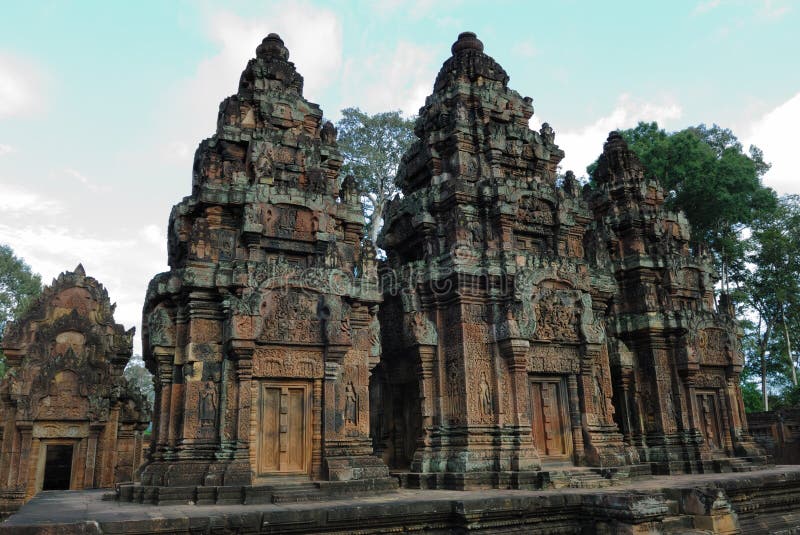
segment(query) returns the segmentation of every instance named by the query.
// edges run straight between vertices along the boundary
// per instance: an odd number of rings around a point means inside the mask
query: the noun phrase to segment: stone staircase
[[[769,458],[765,456],[760,456],[756,457],[724,457],[708,461],[704,461],[704,472],[724,473],[737,472],[750,472],[762,469],[772,465]]]
[[[245,498],[244,502],[247,504],[259,504],[272,503],[277,504],[313,502],[325,500],[327,496],[320,488],[318,484],[311,482],[304,482],[300,483],[290,483],[274,485],[258,486],[254,486],[245,490]]]
[[[542,474],[543,487],[548,488],[560,489],[565,488],[606,488],[612,486],[615,482],[609,477],[605,477],[601,469],[596,468],[578,467],[564,468],[566,469],[548,470]]]
[[[650,466],[645,464],[609,468],[565,466],[551,467],[544,466],[541,479],[542,483],[541,488],[605,488],[622,484],[637,478],[651,476]]]

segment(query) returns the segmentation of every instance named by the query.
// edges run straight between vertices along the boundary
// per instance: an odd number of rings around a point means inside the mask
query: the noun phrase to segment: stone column
[[[517,471],[526,471],[539,470],[541,466],[540,456],[533,443],[532,434],[532,426],[530,414],[530,390],[527,370],[528,362],[527,355],[530,348],[530,342],[525,339],[508,339],[500,342],[501,353],[505,356],[508,368],[511,386],[510,391],[512,398],[512,424],[514,428],[516,443],[515,451],[511,455],[511,469]]]
[[[252,485],[252,472],[250,464],[250,454],[252,395],[252,373],[254,345],[252,341],[232,343],[229,352],[230,358],[235,359],[236,369],[236,401],[237,405],[235,447],[233,454],[233,459],[228,466],[224,475],[224,485]]]
[[[9,435],[10,444],[8,477],[7,475],[8,488],[13,488],[17,486],[19,477],[20,456],[22,435],[20,428],[20,422],[11,419],[4,431],[4,435]]]
[[[103,435],[102,455],[99,478],[99,487],[104,488],[109,488],[114,486],[114,475],[117,456],[117,441],[119,421],[119,406],[117,405],[110,410],[108,420],[105,424]]]
[[[416,369],[419,379],[420,411],[421,409],[423,435],[427,436],[428,431],[432,425],[433,417],[436,411],[434,404],[436,399],[434,377],[434,366],[437,347],[434,345],[418,345],[416,349],[417,357],[417,364]]]
[[[17,429],[20,435],[19,471],[17,475],[17,488],[22,491],[25,490],[29,491],[30,485],[26,490],[26,484],[36,479],[30,477],[31,468],[30,463],[32,451],[32,430],[33,424],[29,421],[17,423]],[[29,496],[33,493],[26,492]]]
[[[323,379],[314,379],[313,383],[312,414],[312,445],[311,468],[312,478],[319,479],[323,478],[322,469],[322,455],[323,433],[322,417],[323,413]]]
[[[620,401],[620,406],[619,408],[621,417],[620,420],[624,440],[627,445],[632,445],[632,436],[631,407],[629,401],[630,392],[632,377],[632,369],[629,367],[621,367],[619,377],[617,381],[617,388],[620,393],[619,399]]]
[[[84,488],[97,488],[96,470],[97,452],[100,432],[101,433],[105,424],[90,423],[89,435],[87,445],[86,459],[84,475]]]
[[[153,436],[152,440],[155,446],[153,449],[153,455],[155,459],[159,459],[163,458],[164,453],[169,450],[169,435],[171,408],[171,397],[173,378],[173,353],[164,351],[163,348],[156,348],[154,352],[156,356],[158,363],[157,377],[155,379],[159,385],[155,409],[159,413],[154,418],[155,426],[153,430]]]
[[[577,376],[574,374],[570,374],[567,379],[567,390],[568,394],[570,419],[572,430],[572,437],[574,449],[574,458],[579,463],[583,461],[585,457],[585,450],[581,423],[580,402]]]

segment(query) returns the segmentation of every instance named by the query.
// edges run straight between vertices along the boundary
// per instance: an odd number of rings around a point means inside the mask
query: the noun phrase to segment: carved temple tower
[[[152,459],[143,473],[143,500],[164,501],[189,498],[203,502],[242,498],[242,486],[258,487],[292,479],[355,483],[364,488],[392,487],[386,465],[373,454],[369,433],[369,376],[380,352],[377,306],[380,301],[373,247],[362,245],[364,222],[360,200],[352,179],[338,180],[342,160],[336,146],[336,132],[330,122],[322,124],[322,110],[302,97],[303,82],[279,36],[269,34],[241,76],[238,93],[221,103],[216,134],[200,144],[195,157],[192,192],[172,210],[169,231],[169,272],[156,276],[150,284],[144,309],[143,342],[146,363],[157,379]]]
[[[6,357],[7,371],[0,384],[0,431],[2,438],[0,449],[0,516],[13,511],[41,490],[106,488],[136,479],[142,460],[142,439],[150,419],[150,406],[139,390],[123,377],[123,371],[131,356],[134,329],[126,330],[113,319],[114,308],[105,289],[96,279],[87,276],[80,264],[74,271],[61,273],[19,320],[7,325],[2,342],[2,349]]]
[[[558,186],[556,168],[563,156],[547,123],[537,133],[527,126],[533,113],[532,101],[509,88],[507,72],[486,54],[474,33],[462,33],[452,48],[452,56],[444,63],[416,123],[417,140],[403,158],[396,181],[404,194],[389,205],[380,244],[387,252],[384,303],[381,309],[383,353],[372,382],[373,433],[376,449],[391,466],[406,471],[403,482],[410,486],[459,488],[496,486],[523,487],[540,485],[538,473],[543,464],[619,465],[629,461],[613,416],[611,375],[604,331],[604,313],[616,287],[610,273],[585,259],[583,239],[593,217],[571,174]]]
[[[740,345],[740,333],[729,298],[723,294],[715,304],[714,289],[716,277],[710,257],[702,247],[690,244],[690,227],[683,214],[664,210],[664,191],[655,180],[646,178],[642,164],[617,132],[610,133],[594,176],[596,188],[590,197],[597,225],[592,233],[593,255],[600,264],[607,263],[618,284],[609,314],[608,329],[615,380],[618,420],[627,442],[635,447],[643,462],[649,462],[656,472],[669,473],[719,470],[736,463],[730,457],[739,456],[759,461],[763,453],[748,433],[739,381],[743,360]]]

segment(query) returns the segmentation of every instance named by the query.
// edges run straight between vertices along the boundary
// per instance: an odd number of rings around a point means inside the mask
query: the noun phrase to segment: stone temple
[[[396,180],[403,193],[388,209],[382,239],[392,284],[385,285],[381,308],[383,351],[373,379],[375,448],[392,468],[403,470],[404,485],[441,488],[478,486],[525,487],[539,483],[543,467],[567,464],[594,466],[634,465],[656,473],[702,472],[761,459],[762,453],[747,432],[738,384],[742,365],[738,334],[727,300],[715,304],[710,257],[688,241],[689,227],[683,216],[664,210],[664,193],[655,181],[646,179],[641,165],[616,132],[608,137],[595,176],[596,189],[581,190],[571,172],[559,179],[556,169],[564,154],[547,122],[536,132],[528,127],[533,102],[508,87],[509,78],[473,34],[464,33],[454,45],[416,122],[417,141],[404,157]]]
[[[331,122],[322,123],[322,110],[302,97],[303,78],[297,73],[279,36],[266,37],[242,75],[238,93],[221,103],[216,135],[200,144],[195,157],[192,194],[173,209],[169,229],[169,272],[156,276],[150,284],[144,308],[143,334],[145,362],[156,378],[153,454],[143,473],[139,499],[218,501],[248,485],[251,493],[271,493],[270,485],[291,477],[327,481],[331,490],[342,484],[362,490],[394,487],[386,465],[373,454],[369,431],[369,376],[380,355],[378,308],[380,301],[374,248],[363,241],[364,217],[353,179],[338,180],[342,159],[336,147],[336,132]]]
[[[374,247],[364,239],[362,208],[352,178],[341,178],[335,129],[302,94],[302,81],[278,35],[267,36],[241,76],[238,93],[221,103],[216,134],[200,144],[195,157],[192,193],[173,209],[169,229],[169,272],[154,277],[145,302],[144,357],[157,382],[153,448],[140,485],[125,490],[134,501],[206,501],[274,499],[290,476],[318,484],[315,491],[391,489],[390,468],[403,486],[427,488],[542,488],[572,466],[623,467],[634,473],[687,473],[726,470],[763,461],[763,453],[748,434],[737,380],[742,366],[738,333],[726,300],[715,304],[710,258],[690,241],[687,220],[663,209],[664,195],[617,133],[611,134],[598,164],[595,189],[581,188],[571,173],[559,178],[557,167],[564,155],[549,124],[530,130],[533,102],[508,87],[509,77],[473,34],[463,33],[453,47],[416,122],[417,140],[403,159],[396,181],[403,193],[389,205],[379,245],[387,251],[379,282]]]
[[[687,219],[664,208],[664,193],[615,131],[605,142],[592,185],[581,187],[572,173],[559,174],[562,152],[550,125],[532,130],[533,102],[508,87],[509,77],[472,32],[459,35],[416,121],[416,140],[403,158],[395,181],[402,192],[388,206],[379,243],[386,260],[377,260],[376,247],[365,238],[360,194],[352,177],[342,177],[336,130],[302,94],[303,82],[278,35],[267,36],[241,76],[237,94],[221,102],[215,135],[201,142],[195,156],[191,194],[174,207],[169,222],[169,271],[152,279],[144,302],[143,356],[157,383],[152,445],[139,483],[118,486],[119,508],[108,512],[97,498],[63,498],[72,526],[92,522],[106,533],[377,533],[411,531],[430,533],[759,533],[800,527],[800,468],[774,467],[748,431],[739,384],[742,361],[739,332],[728,296],[715,297],[711,257],[691,241]],[[28,518],[10,519],[7,528],[40,523],[33,508]]]
[[[0,421],[2,441],[0,448],[0,513],[5,514],[14,510],[40,490],[105,488],[136,480],[142,460],[142,439],[150,420],[150,405],[137,388],[128,383],[122,373],[132,354],[133,329],[127,330],[113,320],[114,308],[105,289],[79,265],[74,271],[62,273],[18,321],[7,325],[2,347],[8,366],[6,375],[0,384]]]

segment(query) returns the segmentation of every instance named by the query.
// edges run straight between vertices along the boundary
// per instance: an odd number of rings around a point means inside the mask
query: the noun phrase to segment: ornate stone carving
[[[53,444],[72,446],[71,466],[78,472],[71,475],[69,485],[72,489],[110,487],[116,482],[131,481],[135,478],[141,461],[141,440],[150,418],[150,403],[121,376],[131,356],[133,329],[127,331],[113,320],[114,305],[110,303],[106,290],[79,265],[74,271],[62,273],[42,294],[25,315],[6,329],[2,344],[8,367],[5,378],[0,383],[0,411],[4,416],[3,440],[1,456],[9,462],[0,463],[0,478],[4,483],[0,489],[0,504],[6,511],[15,508],[40,490],[46,478],[46,458],[35,464],[36,455]],[[33,439],[26,447],[19,448],[25,434]],[[96,441],[99,433],[115,439]],[[92,455],[87,450],[90,441],[95,441]],[[85,473],[97,475],[87,479]]]
[[[149,367],[183,371],[180,377],[167,372],[162,375],[160,403],[154,419],[154,454],[143,474],[143,486],[192,487],[196,485],[239,486],[292,473],[314,479],[372,479],[371,485],[391,487],[387,469],[363,445],[368,442],[368,372],[379,356],[380,326],[375,317],[381,297],[378,291],[375,251],[371,244],[362,244],[364,220],[355,179],[338,175],[342,164],[333,124],[322,121],[322,109],[302,97],[302,81],[280,37],[267,35],[241,76],[237,94],[223,101],[215,135],[201,143],[196,153],[191,194],[176,205],[171,214],[168,243],[170,273],[155,276],[144,306],[143,353]],[[285,455],[289,447],[301,460],[299,466]]]
[[[643,457],[658,458],[659,471],[700,470],[694,461],[699,455],[698,448],[718,449],[728,455],[741,451],[751,451],[749,439],[732,413],[720,410],[722,406],[737,407],[741,406],[741,391],[726,387],[726,378],[737,384],[741,367],[740,347],[735,324],[724,308],[714,309],[712,283],[715,276],[708,256],[693,254],[689,241],[690,230],[684,216],[664,210],[664,192],[656,181],[646,177],[644,168],[619,133],[611,132],[594,176],[596,187],[589,195],[596,220],[586,241],[597,265],[605,263],[613,272],[617,287],[606,321],[609,326],[609,344],[617,374],[634,378],[634,384],[624,386],[634,392],[644,418],[637,417],[635,405],[627,402],[617,407],[623,421],[630,422],[632,435],[644,437],[637,446]],[[701,447],[684,433],[678,441],[668,438],[691,425],[693,432],[705,437]],[[686,464],[672,463],[667,459],[686,459],[687,451],[691,451]],[[698,398],[692,399],[697,388],[709,389]],[[626,370],[637,369],[647,372],[630,374]],[[606,261],[604,251],[611,253]],[[665,444],[656,448],[651,444]]]

